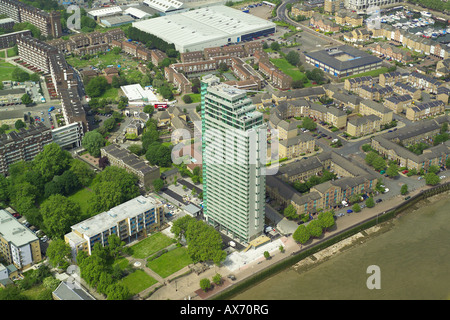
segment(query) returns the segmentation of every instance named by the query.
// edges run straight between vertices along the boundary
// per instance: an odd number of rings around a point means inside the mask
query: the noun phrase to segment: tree
[[[335,222],[334,218],[333,213],[332,211],[325,211],[327,212],[323,212],[319,213],[318,217],[318,221],[320,221],[321,227],[326,230],[331,227],[334,226]]]
[[[399,170],[397,165],[393,163],[387,168],[386,173],[389,177],[394,178],[398,176],[399,176]]]
[[[296,66],[300,62],[300,58],[299,54],[295,51],[291,50],[286,56],[286,59],[291,65]]]
[[[285,208],[283,212],[284,216],[290,220],[298,218],[298,216],[297,212],[295,208],[291,203],[289,206]]]
[[[264,251],[264,253],[263,253],[266,260],[270,259],[270,257],[271,257],[269,252],[268,251]]]
[[[39,82],[40,80],[40,75],[38,73],[34,73],[30,75],[30,80],[34,82]]]
[[[15,123],[15,128],[16,130],[20,130],[21,128],[25,128],[26,126],[26,125],[23,121],[19,119],[19,121],[18,119]]]
[[[184,95],[182,99],[183,99],[184,103],[188,104],[192,103],[192,99],[190,95]]]
[[[407,184],[403,184],[401,187],[400,191],[402,195],[404,195],[408,193],[408,186]]]
[[[433,165],[429,167],[427,171],[428,173],[432,173],[436,174],[438,173],[440,169],[439,166]]]
[[[52,143],[44,146],[43,151],[38,154],[33,161],[33,166],[35,171],[41,175],[45,182],[49,181],[56,175],[62,174],[65,170],[69,168],[72,157],[68,151],[62,149],[57,143]]]
[[[85,134],[82,140],[82,145],[89,153],[91,155],[94,157],[99,157],[101,153],[100,150],[104,145],[104,139],[103,137],[98,131],[94,130],[95,131],[90,131]]]
[[[378,171],[379,171],[383,170],[386,166],[386,161],[380,156],[378,156],[372,163],[373,168]]]
[[[86,163],[78,159],[73,159],[71,164],[70,171],[74,173],[74,174],[78,179],[82,186],[89,186],[93,179],[95,174],[94,173],[92,169],[90,169],[89,165]]]
[[[130,297],[130,293],[128,288],[124,285],[120,283],[115,283],[111,285],[110,285],[107,290],[107,300],[125,300],[129,298]]]
[[[310,235],[308,230],[305,226],[304,224],[301,224],[296,230],[293,235],[293,239],[297,242],[304,244],[310,239]]]
[[[321,69],[315,68],[311,71],[309,69],[306,73],[307,78],[311,80],[316,82],[318,84],[323,84],[324,80],[324,73]]]
[[[217,273],[213,276],[212,280],[216,285],[220,285],[222,283],[223,279],[222,280],[222,275],[221,275]]]
[[[61,238],[68,232],[70,231],[70,227],[80,220],[81,210],[79,205],[73,201],[61,195],[58,194],[52,195],[41,204],[40,211],[43,221],[44,229],[49,237],[56,239]]]
[[[164,181],[161,179],[155,179],[152,183],[153,186],[156,193],[160,192],[164,186]]]
[[[222,250],[222,239],[218,231],[211,226],[202,221],[192,220],[187,225],[187,229],[185,233],[188,246],[188,253],[194,263],[201,261],[213,261],[217,266],[226,258],[226,252]]]
[[[354,203],[356,204],[353,204],[352,209],[354,212],[360,212],[361,210],[361,208],[359,204],[358,203]]]
[[[204,292],[205,290],[205,292],[211,288],[211,283],[209,279],[205,278],[204,278],[200,280],[200,287]]]
[[[302,119],[302,128],[306,129],[311,131],[316,129],[317,125],[311,118],[307,117],[306,117]]]
[[[91,185],[91,188],[94,193],[89,204],[89,213],[97,213],[109,210],[109,209],[136,197],[139,195],[139,189],[137,185],[138,179],[136,175],[129,173],[124,169],[112,166],[108,166],[103,171],[96,175]]]
[[[146,159],[153,165],[157,165],[161,167],[170,167],[172,163],[171,148],[158,142],[154,142],[149,146],[147,151],[146,154]]]
[[[26,105],[27,106],[33,103],[33,101],[30,96],[26,93],[23,96],[22,94],[21,100],[22,104]]]
[[[316,220],[312,220],[306,227],[310,235],[314,237],[320,237],[322,234],[322,227],[320,221]]]
[[[270,47],[273,51],[277,51],[280,50],[280,44],[277,42],[275,41],[271,43]]]
[[[425,176],[425,181],[427,185],[435,185],[439,184],[440,180],[438,176],[434,173],[427,173]]]
[[[304,86],[304,82],[300,79],[296,79],[298,80],[293,80],[291,86],[292,84],[292,88],[295,89],[303,88]]]
[[[101,76],[97,76],[89,80],[88,84],[85,86],[85,90],[88,96],[91,97],[98,97],[102,96],[109,86],[109,85],[105,77]]]
[[[374,161],[378,156],[377,152],[371,151],[365,156],[365,162],[371,166]]]
[[[11,77],[13,81],[24,82],[30,80],[30,74],[23,70],[18,67],[16,67],[13,71],[11,75]]]
[[[373,198],[374,197],[369,197],[366,201],[366,206],[367,208],[371,208],[375,206],[375,202]]]
[[[62,239],[55,239],[49,243],[49,245],[47,249],[46,254],[49,259],[50,264],[54,267],[58,268],[65,269],[69,266],[69,262],[72,256],[70,246]]]

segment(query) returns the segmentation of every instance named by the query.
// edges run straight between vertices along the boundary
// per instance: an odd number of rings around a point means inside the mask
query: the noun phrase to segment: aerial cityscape
[[[449,257],[450,131],[450,3],[438,0],[277,0],[273,1],[161,0],[0,0],[0,300],[211,300],[450,299]],[[194,307],[188,304],[172,312],[183,315],[250,314],[263,316],[275,312],[261,302],[240,310]],[[334,275],[352,269],[338,280],[321,278],[323,269]],[[397,270],[417,272],[406,286]],[[419,270],[434,276],[429,279],[418,274]],[[417,242],[430,244],[422,248]]]

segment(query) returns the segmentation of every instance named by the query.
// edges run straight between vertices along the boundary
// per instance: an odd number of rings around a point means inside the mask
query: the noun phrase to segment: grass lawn
[[[312,85],[310,81],[309,81],[304,73],[300,72],[298,68],[293,66],[287,62],[287,60],[281,58],[279,59],[270,59],[271,62],[284,73],[292,77],[293,81],[298,80],[303,80],[303,81],[307,80],[308,81],[304,83],[304,87],[311,87]]]
[[[155,253],[163,249],[171,244],[176,242],[176,241],[161,233],[155,233],[131,247],[133,257],[138,259],[142,259],[146,258]]]
[[[32,287],[29,289],[22,291],[22,294],[29,298],[27,299],[34,300],[40,300],[38,299],[40,295],[41,294],[47,290],[42,284],[40,285],[36,285]]]
[[[343,81],[346,79],[354,78],[356,77],[369,76],[376,77],[380,75],[381,74],[388,72],[388,68],[386,67],[382,67],[379,69],[370,71],[363,73],[356,74],[351,76],[340,79]]]
[[[157,281],[147,274],[145,271],[141,270],[136,270],[121,280],[120,282],[127,287],[132,295],[135,295],[151,286],[156,283],[157,283]]]
[[[9,63],[2,61],[0,61],[0,81],[12,80],[12,74],[16,66],[13,65]]]
[[[192,100],[192,103],[196,103],[201,102],[201,94],[192,94],[194,93],[188,95],[191,97]]]
[[[118,98],[118,88],[110,87],[112,88],[107,89],[104,93],[100,98],[110,98],[114,99]]]
[[[125,270],[129,264],[129,261],[125,258],[121,258],[119,259],[115,261],[114,260],[114,265],[118,265],[119,266],[121,270]]]
[[[6,51],[2,50],[0,52],[0,58],[5,58],[5,52]]]
[[[7,55],[8,57],[12,57],[16,56],[16,55],[13,48],[9,48],[8,50],[7,48]]]
[[[170,275],[188,265],[192,263],[192,261],[187,252],[187,249],[183,247],[179,247],[166,253],[155,259],[147,263],[147,266],[159,275],[164,278]]]
[[[81,212],[84,214],[87,213],[88,206],[89,200],[92,196],[93,192],[85,188],[82,188],[82,189],[75,193],[69,196],[68,198],[79,204],[81,208]]]

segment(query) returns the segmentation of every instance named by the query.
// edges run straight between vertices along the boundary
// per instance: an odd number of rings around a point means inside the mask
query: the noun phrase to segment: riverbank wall
[[[337,233],[337,234],[331,237],[319,240],[313,247],[303,248],[287,257],[278,263],[270,266],[265,269],[255,273],[254,275],[209,298],[211,300],[225,300],[229,299],[252,286],[286,269],[315,254],[351,237],[358,238],[357,234],[374,227],[384,222],[389,221],[421,201],[438,194],[450,190],[450,182],[443,184],[424,190],[398,205],[374,217],[362,221]]]

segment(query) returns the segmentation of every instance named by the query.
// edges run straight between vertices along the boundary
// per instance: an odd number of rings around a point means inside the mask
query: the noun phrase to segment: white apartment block
[[[90,255],[95,244],[99,243],[103,246],[108,246],[108,237],[113,234],[117,235],[122,241],[129,242],[145,236],[150,232],[156,229],[161,225],[163,214],[163,205],[157,198],[150,197],[139,196],[128,201],[105,212],[98,214],[71,227],[72,231],[65,235],[65,241],[69,244],[72,249],[72,255],[74,259],[79,251],[85,251]]]
[[[213,76],[202,79],[202,136],[204,196],[204,215],[207,223],[242,243],[247,243],[260,235],[263,229],[265,212],[265,177],[264,172],[266,151],[261,151],[265,146],[267,139],[267,128],[261,113],[257,111],[251,100],[247,97],[246,92],[218,82],[218,77]]]

